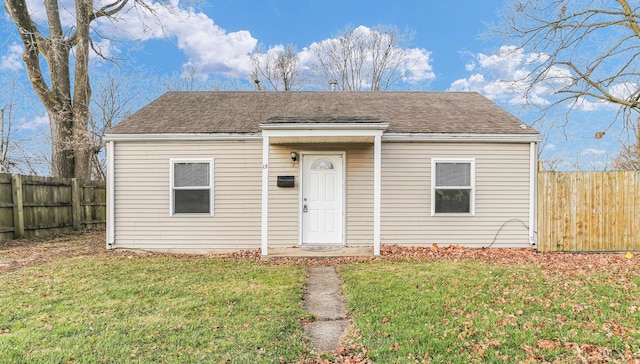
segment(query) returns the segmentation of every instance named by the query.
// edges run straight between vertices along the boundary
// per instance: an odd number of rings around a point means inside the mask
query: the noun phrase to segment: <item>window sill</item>
[[[212,217],[215,215],[212,213],[173,213],[175,214],[171,214],[170,217]]]
[[[431,216],[434,217],[471,217],[475,216],[475,213],[432,213]]]

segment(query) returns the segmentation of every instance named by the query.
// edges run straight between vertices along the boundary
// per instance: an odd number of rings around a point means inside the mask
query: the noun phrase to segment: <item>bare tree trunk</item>
[[[70,112],[64,113],[57,112],[57,110],[49,111],[47,107],[47,112],[50,120],[51,136],[51,176],[69,178],[74,177],[74,152],[72,148],[71,138],[72,122]]]
[[[91,91],[89,77],[89,55],[90,49],[89,26],[93,9],[93,0],[86,0],[82,1],[76,1],[77,24],[76,39],[76,55],[74,87],[74,91],[73,140],[75,145],[74,162],[74,177],[84,179],[90,179],[91,175],[91,161],[92,149],[88,134],[89,105],[91,96]]]
[[[26,0],[4,0],[5,9],[15,24],[24,46],[23,59],[32,87],[45,108],[50,119],[51,139],[52,144],[51,175],[58,177],[72,177],[89,179],[91,174],[91,159],[94,148],[88,135],[89,106],[91,95],[89,78],[90,30],[90,23],[99,18],[112,16],[123,9],[130,0],[114,0],[95,10],[93,0],[75,0],[76,21],[73,26],[64,27],[61,21],[59,0],[44,0],[48,33],[43,34],[29,12]],[[73,48],[75,58],[73,88],[71,82],[70,55]],[[43,76],[41,64],[47,64],[48,78]]]

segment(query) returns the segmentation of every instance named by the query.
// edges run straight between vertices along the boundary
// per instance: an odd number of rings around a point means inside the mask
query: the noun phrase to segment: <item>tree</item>
[[[31,12],[26,0],[4,0],[4,7],[16,26],[24,47],[23,58],[31,85],[45,108],[50,121],[52,175],[60,177],[75,177],[87,179],[91,176],[91,163],[93,152],[91,140],[88,134],[91,92],[89,73],[89,65],[90,51],[93,45],[91,26],[97,19],[111,17],[124,9],[128,5],[141,5],[149,10],[149,6],[136,0],[114,0],[96,10],[93,0],[75,0],[75,9],[61,9],[58,0],[44,0],[46,24],[38,24],[35,11]],[[74,19],[73,24],[67,24],[68,14],[73,14]]]
[[[569,105],[569,112],[587,106],[608,106],[617,108],[625,123],[631,127],[640,110],[640,70],[638,66],[640,54],[640,7],[637,3],[624,0],[585,1],[581,0],[515,0],[506,11],[507,26],[504,30],[510,38],[519,41],[519,47],[538,52],[537,65],[529,77],[530,85],[528,92],[534,90],[536,86],[547,87],[551,84],[556,97],[550,102],[541,106],[545,112],[557,107]],[[602,138],[610,126],[617,122],[618,118],[595,135],[596,139]],[[636,145],[640,145],[640,134],[636,133]]]
[[[300,60],[296,48],[292,45],[288,45],[283,47],[281,46],[264,51],[263,47],[257,46],[251,54],[251,61],[252,69],[250,73],[250,80],[259,86],[262,79],[267,81],[272,89],[276,91],[292,91],[299,87],[301,82],[300,77]]]
[[[640,171],[640,144],[631,142],[627,141],[621,141],[621,147],[616,156],[609,162],[614,170]],[[636,135],[636,140],[640,129],[636,128],[632,128],[632,132]]]
[[[104,137],[106,133],[111,127],[131,114],[131,105],[133,101],[138,95],[139,92],[130,83],[121,76],[117,78],[113,73],[106,73],[97,83],[96,93],[92,102],[91,113],[88,122],[88,127],[89,137],[91,144],[91,177],[95,180],[106,180],[106,160],[103,155],[104,145]]]
[[[9,154],[12,148],[12,128],[15,117],[14,104],[15,85],[15,80],[10,80],[10,90],[6,90],[2,91],[6,96],[7,94],[9,98],[4,105],[0,105],[0,173],[10,173],[15,165],[16,164],[11,154]]]
[[[613,169],[618,170],[632,170],[636,171],[640,170],[640,161],[638,157],[638,144],[623,144],[617,155],[612,161]]]
[[[381,91],[386,90],[400,80],[403,75],[399,70],[408,60],[408,54],[407,49],[402,47],[403,43],[411,37],[407,34],[400,34],[395,27],[378,27],[371,29],[362,26],[358,28],[348,27],[335,38],[311,45],[311,50],[317,59],[317,68],[327,81],[335,80],[340,90],[357,91],[368,89],[372,91]]]

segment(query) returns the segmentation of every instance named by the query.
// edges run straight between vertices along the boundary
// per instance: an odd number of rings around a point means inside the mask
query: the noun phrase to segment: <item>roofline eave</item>
[[[371,136],[382,133],[382,142],[454,142],[519,143],[540,142],[541,139],[539,134],[488,134],[466,133],[409,133],[383,132],[379,129],[372,134],[366,133],[360,136]],[[262,133],[258,132],[244,133],[162,133],[140,134],[105,134],[104,141],[197,141],[201,140],[212,141],[256,141],[261,140],[263,136],[270,136],[274,137],[283,136],[281,132],[287,130],[292,131],[292,129],[283,129],[278,128]],[[343,131],[352,130],[344,134],[338,132],[341,130],[332,129],[338,133],[331,133],[324,136],[346,136],[350,135],[354,136],[361,133],[353,133],[354,129],[346,129]],[[300,129],[297,131],[308,130],[310,129]],[[286,132],[287,136],[293,136]],[[373,131],[372,129],[360,129],[367,130]],[[296,135],[300,134],[293,132]]]
[[[407,133],[387,132],[382,135],[382,142],[475,142],[498,143],[521,143],[540,142],[541,139],[539,134],[501,134],[489,133],[485,134],[475,133]]]

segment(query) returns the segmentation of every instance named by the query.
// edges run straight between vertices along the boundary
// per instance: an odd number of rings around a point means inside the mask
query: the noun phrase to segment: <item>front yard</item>
[[[429,362],[640,362],[640,259],[609,255],[540,254],[524,251],[449,249],[401,249],[384,246],[382,259],[350,259],[306,262],[285,260],[262,262],[252,253],[243,258],[221,258],[104,251],[102,233],[59,239],[57,245],[44,240],[33,244],[0,243],[0,362],[148,362],[171,363],[184,362],[283,363],[346,362],[404,363]],[[337,264],[345,285],[348,308],[355,325],[345,341],[346,349],[330,355],[315,356],[308,347],[300,324],[312,318],[303,309],[305,264]]]

